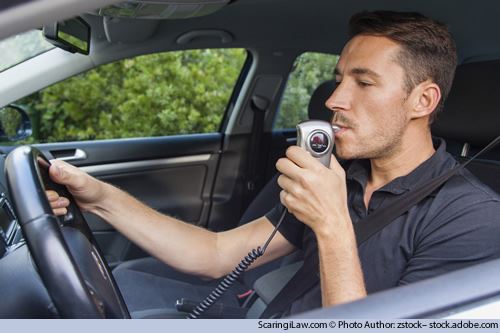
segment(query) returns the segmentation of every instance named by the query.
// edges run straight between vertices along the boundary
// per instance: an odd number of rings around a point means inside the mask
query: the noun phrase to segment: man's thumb
[[[71,185],[71,179],[68,168],[72,167],[65,162],[63,161],[54,160],[51,165],[49,169],[49,174],[52,180],[57,183],[65,185]]]

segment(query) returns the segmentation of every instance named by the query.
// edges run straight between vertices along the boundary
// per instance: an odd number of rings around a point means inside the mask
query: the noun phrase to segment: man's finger
[[[296,180],[303,171],[303,170],[290,160],[287,158],[280,158],[276,163],[276,168],[280,173],[284,174],[290,178]]]
[[[65,208],[56,208],[58,209],[53,209],[53,211],[54,215],[59,216],[61,216],[67,214],[67,209]]]
[[[64,208],[70,205],[68,204],[70,203],[68,199],[64,197],[61,197],[54,201],[50,201],[50,204],[52,208]]]
[[[293,194],[288,192],[284,190],[283,189],[280,193],[280,201],[283,206],[291,213],[294,214],[294,206],[295,208],[297,204],[297,200],[296,198]]]
[[[308,152],[304,149],[298,146],[290,146],[286,152],[286,156],[300,168],[311,169],[317,168],[322,166],[322,164]]]
[[[288,209],[289,208],[286,201],[286,197],[288,193],[286,191],[282,190],[281,192],[280,190],[280,201],[283,206]]]
[[[332,155],[330,163],[330,169],[337,173],[338,174],[343,174],[345,178],[345,171],[343,167],[340,164],[334,155]]]
[[[77,190],[83,187],[85,181],[84,177],[78,177],[78,174],[82,172],[77,168],[63,161],[58,160],[54,160],[51,165],[49,169],[49,174],[52,180],[60,184],[73,188]]]
[[[283,174],[281,174],[278,178],[278,180],[277,181],[279,186],[284,190],[291,193],[294,185],[293,179],[292,181],[290,178]]]
[[[46,190],[46,194],[49,201],[50,202],[58,200],[59,196],[60,195],[56,192],[52,190]]]
[[[331,158],[330,165],[330,169],[341,168],[342,168],[342,167],[334,155],[332,153]]]

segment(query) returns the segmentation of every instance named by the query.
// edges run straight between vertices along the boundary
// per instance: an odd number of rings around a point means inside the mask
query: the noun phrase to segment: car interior
[[[34,142],[25,147],[21,140],[0,143],[0,164],[5,173],[0,173],[1,232],[0,261],[0,318],[183,318],[204,296],[181,307],[162,305],[150,310],[131,308],[127,303],[128,298],[147,297],[131,285],[137,281],[127,280],[126,270],[152,269],[203,291],[212,289],[220,281],[207,281],[176,272],[138,247],[97,216],[83,213],[73,204],[65,217],[54,217],[43,192],[49,185],[67,194],[66,190],[51,183],[47,176],[49,160],[64,159],[99,179],[119,187],[158,211],[213,231],[224,231],[249,222],[267,213],[280,201],[275,163],[297,139],[295,126],[279,127],[277,119],[287,117],[286,95],[291,89],[291,78],[299,67],[301,54],[316,53],[337,56],[348,38],[347,23],[352,14],[365,10],[417,11],[447,24],[456,40],[459,60],[452,88],[443,111],[432,125],[433,135],[446,141],[448,151],[459,161],[467,161],[500,135],[500,84],[495,74],[500,73],[500,44],[497,39],[499,2],[483,0],[472,3],[464,0],[450,2],[424,1],[265,0],[163,1],[130,0],[122,2],[105,1],[71,14],[67,11],[10,34],[22,33],[28,28],[55,27],[55,23],[78,16],[90,30],[85,52],[76,51],[62,41],[52,48],[0,72],[0,107],[22,108],[26,98],[68,79],[116,62],[145,55],[193,50],[220,49],[242,49],[245,54],[216,130],[197,133],[115,138]],[[300,314],[298,318],[441,318],[464,313],[474,317],[473,308],[499,304],[500,288],[494,279],[500,271],[500,259],[487,262],[409,285],[379,292],[359,301]],[[224,299],[207,314],[207,318],[258,318],[301,263],[301,252],[296,253],[246,272],[227,293]],[[335,88],[331,67],[303,95],[303,119],[331,120],[331,112],[323,104]],[[500,194],[500,145],[470,162],[467,168],[485,184]],[[23,112],[23,132],[30,132],[32,120]],[[145,104],[136,106],[142,113],[159,113]],[[88,117],[100,117],[101,109]],[[211,116],[200,109],[203,118]]]

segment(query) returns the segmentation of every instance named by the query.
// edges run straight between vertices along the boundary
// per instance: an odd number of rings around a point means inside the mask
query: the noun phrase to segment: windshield
[[[32,30],[10,37],[0,41],[0,54],[2,55],[0,58],[0,72],[40,54],[55,47],[55,46],[45,40],[40,30]]]

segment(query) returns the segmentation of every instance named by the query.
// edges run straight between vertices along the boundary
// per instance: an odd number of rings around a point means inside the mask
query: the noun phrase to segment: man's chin
[[[355,156],[354,152],[350,152],[344,149],[340,149],[340,147],[336,146],[335,149],[335,155],[339,158],[343,160],[348,160],[357,159],[356,154]]]
[[[335,145],[335,154],[337,158],[344,160],[364,159],[369,158],[365,156],[359,151],[358,151],[350,149],[344,145]]]

